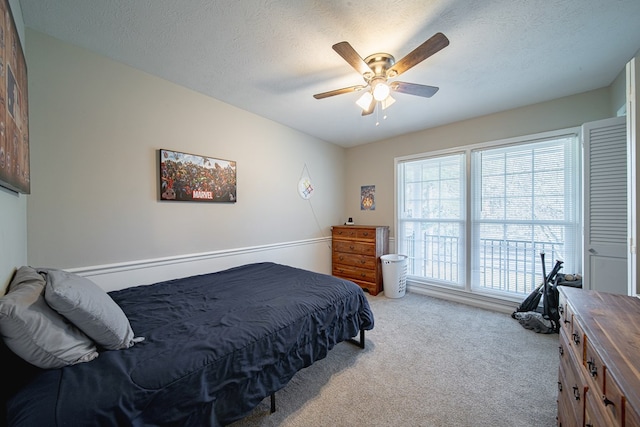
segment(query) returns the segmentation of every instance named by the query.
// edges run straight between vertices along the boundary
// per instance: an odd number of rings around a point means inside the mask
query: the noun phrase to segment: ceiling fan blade
[[[335,44],[331,47],[348,63],[358,72],[363,75],[367,73],[372,73],[372,70],[362,58],[348,42],[344,41]]]
[[[372,114],[375,109],[375,107],[377,102],[374,97],[372,99],[368,108],[367,109],[362,111],[362,116],[364,116]]]
[[[437,33],[397,62],[387,71],[387,78],[395,77],[401,74],[439,51],[449,45],[449,40],[443,33]]]
[[[330,91],[317,94],[314,94],[313,97],[317,99],[321,99],[341,94],[348,93],[361,90],[365,88],[367,86],[361,85],[355,85],[357,86],[352,86],[335,90]]]
[[[431,97],[440,89],[437,87],[397,81],[390,84],[391,90],[397,92],[413,95],[424,97]]]

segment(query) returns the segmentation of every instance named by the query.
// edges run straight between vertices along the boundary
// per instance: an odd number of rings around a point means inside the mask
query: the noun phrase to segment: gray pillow
[[[62,367],[92,360],[98,356],[95,344],[90,338],[46,304],[44,297],[45,279],[31,267],[23,266],[16,273],[10,284],[7,294],[0,299],[0,332],[7,346],[16,354],[31,364],[45,369]]]
[[[127,317],[120,307],[103,289],[90,280],[76,274],[61,270],[53,269],[38,269],[46,277],[45,300],[53,309],[70,321],[91,338],[100,346],[106,349],[115,350],[131,347],[135,343],[133,330]]]

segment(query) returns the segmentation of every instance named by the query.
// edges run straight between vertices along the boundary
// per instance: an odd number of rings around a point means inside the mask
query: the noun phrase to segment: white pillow
[[[45,300],[53,309],[73,323],[100,346],[106,349],[115,350],[129,348],[136,342],[129,320],[118,304],[101,288],[90,280],[76,274],[61,270],[53,269],[38,269],[46,277]]]
[[[0,332],[7,346],[16,354],[31,364],[45,369],[62,367],[92,360],[98,356],[95,344],[90,338],[59,314],[47,305],[43,296],[46,280],[31,267],[23,266],[16,273],[9,286],[8,293],[0,299]]]

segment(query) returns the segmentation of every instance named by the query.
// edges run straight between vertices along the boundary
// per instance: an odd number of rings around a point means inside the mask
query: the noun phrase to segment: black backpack
[[[559,298],[559,293],[557,288],[556,279],[558,272],[562,267],[563,261],[557,260],[554,267],[548,277],[546,274],[546,269],[545,265],[544,252],[541,252],[541,257],[544,281],[543,292],[543,317],[549,321],[550,321],[553,329],[556,333],[560,331]]]
[[[547,276],[544,255],[544,251],[541,254],[543,277],[543,282],[534,289],[516,309],[512,314],[512,318],[519,320],[523,327],[544,333],[558,333],[560,329],[559,317],[559,294],[556,281],[559,271],[562,267],[563,261],[557,260],[555,265],[551,272]],[[542,307],[540,307],[540,302],[541,298],[543,302]]]

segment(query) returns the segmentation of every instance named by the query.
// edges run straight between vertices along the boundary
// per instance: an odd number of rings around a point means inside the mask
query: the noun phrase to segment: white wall
[[[0,295],[3,295],[4,291],[8,285],[15,269],[27,263],[27,225],[26,216],[27,196],[10,191],[0,187]],[[20,7],[19,0],[10,0],[9,3],[24,50],[24,26]]]
[[[28,240],[28,259],[31,266],[95,270],[97,266],[122,266],[133,261],[144,263],[159,261],[166,266],[166,258],[208,254],[213,258],[229,251],[262,252],[261,258],[269,257],[267,253],[281,250],[268,246],[312,240],[310,255],[322,250],[322,264],[313,269],[330,271],[329,245],[313,241],[329,237],[331,225],[342,220],[344,193],[344,149],[322,141],[80,48],[75,47],[29,29],[27,35],[29,78],[32,190],[27,206]],[[237,161],[237,203],[230,204],[158,201],[158,151],[163,148]],[[297,185],[306,164],[316,191],[308,202],[298,196]]]

